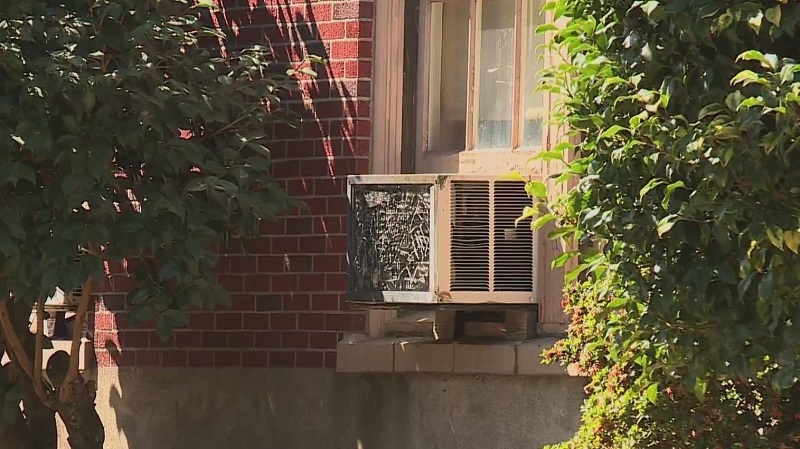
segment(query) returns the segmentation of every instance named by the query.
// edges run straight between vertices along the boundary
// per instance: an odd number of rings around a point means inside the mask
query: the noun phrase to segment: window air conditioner
[[[483,175],[366,175],[348,177],[348,193],[350,204],[348,239],[349,278],[348,301],[375,304],[533,304],[537,302],[537,252],[536,233],[530,229],[530,222],[515,223],[525,206],[532,206],[532,199],[526,194],[524,182]]]

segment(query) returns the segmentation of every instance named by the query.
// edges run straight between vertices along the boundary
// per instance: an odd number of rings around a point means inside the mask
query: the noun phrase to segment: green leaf
[[[775,70],[777,66],[777,56],[773,54],[765,54],[759,51],[755,50],[749,50],[740,54],[736,61],[744,60],[749,61],[757,61],[761,63],[762,67],[772,70]]]
[[[525,188],[526,192],[529,196],[534,197],[540,199],[547,199],[547,188],[545,184],[539,181],[531,181],[526,184]]]
[[[617,135],[618,134],[622,131],[626,130],[627,129],[619,125],[613,125],[604,131],[599,135],[599,139],[605,139],[610,138]]]
[[[698,378],[695,381],[693,390],[695,395],[698,400],[702,400],[706,393],[708,385],[706,381]]]
[[[628,299],[624,297],[620,297],[616,298],[608,304],[607,308],[611,309],[615,309],[623,307],[628,301]]]
[[[766,233],[769,240],[775,247],[782,250],[784,241],[783,240],[784,233],[779,227],[775,226],[771,226],[767,228]]]
[[[668,185],[665,190],[665,195],[661,203],[662,207],[666,210],[668,208],[672,195],[675,190],[679,188],[685,188],[684,182],[679,180]]]
[[[654,383],[650,385],[649,385],[645,393],[647,398],[650,403],[655,404],[657,403],[657,400],[659,385],[658,383]]]
[[[678,216],[675,214],[670,214],[661,219],[657,224],[657,233],[659,237],[661,237],[670,231],[677,221]]]
[[[734,85],[739,84],[748,85],[754,83],[759,83],[767,85],[770,83],[763,79],[757,74],[751,70],[744,70],[735,75],[731,80],[731,84]]]
[[[800,247],[800,233],[792,230],[788,230],[783,232],[783,240],[788,249],[794,253],[798,255],[798,250]]]
[[[531,224],[531,229],[538,230],[545,226],[547,224],[555,220],[556,216],[552,213],[548,213],[541,216],[534,220]]]
[[[775,6],[766,10],[765,16],[768,21],[777,27],[779,27],[781,23],[782,12],[781,5],[779,4]]]
[[[639,194],[639,200],[642,201],[645,195],[652,190],[660,185],[664,184],[666,182],[663,180],[654,178],[649,181],[645,186],[640,189]]]

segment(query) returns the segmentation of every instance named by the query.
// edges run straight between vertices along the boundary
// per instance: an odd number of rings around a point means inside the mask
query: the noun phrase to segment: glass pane
[[[465,150],[468,82],[468,50],[470,19],[470,9],[469,2],[432,3],[431,52],[430,70],[428,149],[435,151],[460,151]]]
[[[540,78],[540,72],[544,67],[543,55],[545,51],[541,47],[544,43],[545,36],[535,33],[536,28],[545,23],[545,16],[541,11],[544,5],[545,0],[529,0],[526,5],[526,15],[523,48],[523,79],[521,91],[522,98],[520,115],[521,147],[532,148],[542,146],[542,127],[547,119],[548,109],[545,93],[536,91]]]
[[[482,4],[479,37],[479,52],[476,73],[478,83],[477,88],[478,111],[476,148],[511,148],[513,110],[514,45],[515,11],[515,0],[484,0]]]

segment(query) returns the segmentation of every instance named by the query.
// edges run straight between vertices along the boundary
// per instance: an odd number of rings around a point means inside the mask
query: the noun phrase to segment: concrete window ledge
[[[557,338],[541,338],[520,342],[463,343],[455,342],[442,343],[423,338],[371,338],[361,335],[352,335],[339,342],[337,350],[337,372],[344,373],[442,373],[535,376],[578,376],[578,372],[571,367],[567,370],[558,365],[546,365],[542,363],[542,351],[556,344]]]

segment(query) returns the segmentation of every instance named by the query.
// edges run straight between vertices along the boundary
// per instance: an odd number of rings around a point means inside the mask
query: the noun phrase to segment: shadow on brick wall
[[[133,284],[117,269],[106,285],[99,289],[100,299],[93,322],[100,379],[97,405],[107,425],[109,447],[137,449],[218,448],[211,441],[225,441],[224,434],[234,430],[214,427],[214,413],[223,413],[214,402],[185,403],[186,399],[163,382],[174,372],[173,383],[192,378],[192,370],[204,372],[203,379],[214,379],[214,372],[250,371],[260,368],[303,368],[332,369],[336,363],[336,344],[347,332],[365,332],[366,314],[349,310],[346,301],[346,175],[368,173],[370,142],[370,100],[372,17],[372,0],[216,0],[221,8],[209,19],[228,34],[227,51],[255,44],[270,46],[277,60],[289,66],[312,54],[328,61],[326,67],[314,67],[319,76],[300,80],[300,92],[285,101],[301,117],[296,127],[275,126],[269,147],[273,157],[275,171],[290,195],[304,201],[309,209],[261,226],[261,237],[248,243],[247,254],[234,247],[222,254],[218,268],[220,284],[231,293],[232,307],[220,311],[190,311],[190,325],[163,342],[152,329],[128,327],[123,297]],[[252,385],[242,385],[241,395],[252,394]],[[213,380],[206,385],[191,384],[214,392]],[[272,447],[255,440],[249,447]],[[249,413],[244,402],[236,413]],[[241,441],[243,430],[238,428],[235,441]],[[189,408],[193,411],[184,417],[180,411]],[[288,411],[301,416],[305,412],[299,409]],[[265,417],[272,412],[260,410]],[[315,410],[324,415],[328,410]]]

